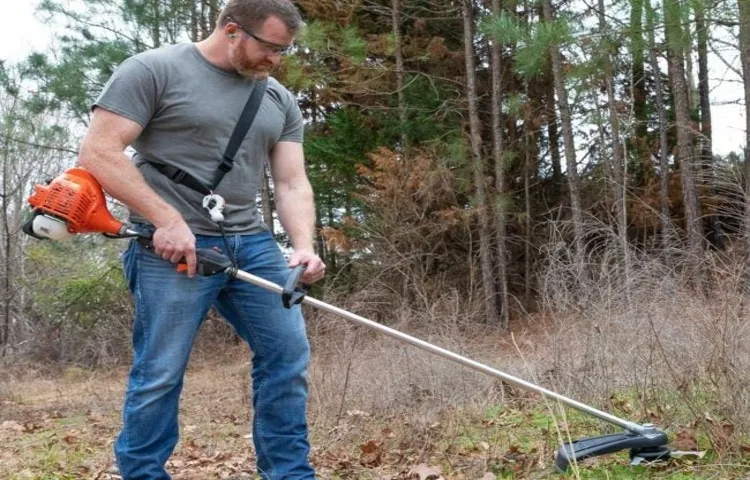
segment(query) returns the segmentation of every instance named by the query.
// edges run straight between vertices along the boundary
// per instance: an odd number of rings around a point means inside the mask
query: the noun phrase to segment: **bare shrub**
[[[444,409],[461,405],[481,404],[485,407],[500,400],[502,391],[499,382],[444,359],[327,314],[312,315],[310,326],[314,360],[311,369],[312,402],[316,407],[319,421],[329,424],[337,424],[346,413],[353,410],[381,414],[385,413],[408,412],[429,418]],[[393,309],[388,324],[401,331],[470,358],[497,361],[499,348],[496,341],[503,334],[495,328],[466,324],[464,308],[458,293],[454,290],[447,292],[426,311],[411,310],[404,306]],[[341,307],[357,312],[357,306],[341,303]]]
[[[26,320],[22,334],[24,341],[19,344],[18,353],[33,361],[62,365],[103,366],[119,365],[129,358],[130,332],[133,313],[129,294],[123,276],[119,256],[122,245],[94,237],[84,238],[68,243],[39,242],[27,248],[25,281],[28,285],[27,294]]]

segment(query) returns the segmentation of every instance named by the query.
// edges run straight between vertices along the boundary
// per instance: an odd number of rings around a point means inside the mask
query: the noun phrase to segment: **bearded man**
[[[184,373],[196,334],[208,310],[214,306],[252,350],[253,437],[258,473],[264,479],[314,479],[314,472],[308,460],[309,447],[306,416],[309,346],[300,307],[284,308],[278,295],[224,275],[205,277],[196,275],[196,248],[220,249],[242,270],[283,285],[291,266],[306,265],[301,281],[309,284],[322,279],[326,267],[313,249],[315,213],[312,190],[305,171],[303,153],[303,118],[294,96],[268,73],[291,48],[302,22],[299,12],[289,0],[228,0],[211,35],[201,42],[172,45],[134,55],[119,66],[92,107],[92,120],[80,150],[79,164],[92,173],[110,195],[127,205],[133,227],[152,235],[152,248],[133,240],[123,256],[124,272],[134,299],[133,358],[122,415],[124,423],[114,448],[120,474],[126,480],[169,480],[165,465],[179,439],[178,408]],[[256,198],[267,162],[272,175],[278,219],[291,240],[293,251],[286,260],[258,211]],[[240,137],[235,154],[227,153],[240,118],[249,110],[257,112],[246,135]],[[208,197],[222,202],[224,219],[218,220],[203,205]],[[187,262],[187,274],[176,271],[174,263]],[[257,92],[256,105],[251,108],[252,92]],[[136,152],[131,158],[125,152],[129,146]]]

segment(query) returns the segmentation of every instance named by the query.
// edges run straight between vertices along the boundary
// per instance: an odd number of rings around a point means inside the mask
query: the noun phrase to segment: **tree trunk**
[[[404,88],[404,61],[402,47],[401,19],[402,15],[400,0],[392,0],[391,20],[392,24],[392,30],[395,41],[396,80],[398,109],[400,128],[401,146],[405,159],[405,164],[407,168],[407,172],[411,170],[408,153],[409,147],[406,127],[407,123],[407,111]]]
[[[509,322],[509,303],[507,274],[508,260],[506,237],[507,233],[505,199],[504,139],[502,125],[502,58],[501,46],[497,41],[493,41],[491,47],[492,89],[493,152],[494,156],[496,201],[494,202],[496,230],[496,239],[498,280],[500,288],[500,324],[502,329],[507,329]],[[492,0],[492,10],[494,15],[499,16],[501,12],[501,0]]]
[[[662,248],[667,251],[670,245],[671,229],[671,218],[669,204],[669,169],[668,160],[669,154],[667,113],[664,98],[664,87],[658,61],[654,30],[654,12],[650,0],[646,0],[646,8],[647,30],[649,34],[649,42],[650,62],[654,77],[654,93],[657,105],[660,145],[659,154],[660,176],[660,190],[659,194],[660,212],[662,228],[661,239]]]
[[[644,178],[651,175],[652,166],[648,142],[648,117],[647,90],[645,76],[645,59],[644,52],[643,23],[644,2],[649,0],[631,0],[630,39],[630,50],[632,62],[631,81],[634,122],[634,134],[633,149],[637,159],[637,163]]]
[[[714,176],[712,146],[712,135],[710,94],[710,84],[708,66],[708,29],[705,18],[705,5],[701,2],[695,2],[696,27],[698,46],[700,118],[701,122],[701,134],[699,143],[701,155],[701,165],[706,186],[714,200],[717,196]],[[713,246],[721,251],[724,247],[724,237],[723,228],[715,211],[710,213],[707,218],[709,223],[710,239]]]
[[[261,200],[262,204],[261,206],[264,223],[268,226],[270,232],[275,236],[274,219],[274,209],[272,195],[272,190],[270,184],[270,176],[267,168],[263,168],[263,176],[261,188]]]
[[[563,175],[560,147],[560,135],[558,121],[558,117],[555,102],[556,98],[553,72],[550,67],[545,77],[544,98],[545,96],[545,115],[547,122],[547,134],[549,153],[552,171],[552,189],[550,194],[552,204],[557,205],[563,203],[565,190],[565,179]]]
[[[208,20],[209,34],[215,30],[217,22],[220,11],[217,0],[207,0],[209,9],[208,12]]]
[[[745,171],[745,199],[744,234],[745,252],[746,260],[745,265],[749,265],[747,259],[750,258],[750,4],[745,0],[737,0],[739,8],[740,38],[740,54],[743,71],[744,83],[745,110],[746,130],[746,145],[744,153]]]
[[[682,3],[684,0],[677,0],[680,5],[678,8],[679,15],[681,16],[680,26],[682,31],[681,33],[685,71],[685,75],[688,94],[688,107],[691,112],[696,111],[698,104],[698,90],[695,85],[694,78],[694,68],[692,52],[693,47],[692,43],[690,9],[690,5],[694,2]]]
[[[703,249],[703,241],[700,223],[700,209],[697,197],[695,183],[695,155],[693,145],[693,130],[691,122],[688,85],[686,81],[684,62],[683,30],[681,24],[681,9],[680,0],[664,0],[665,22],[665,32],[667,44],[667,56],[674,103],[678,150],[680,161],[680,173],[686,219],[686,229],[688,238],[689,250],[695,262],[699,262]],[[702,283],[702,275],[698,275],[697,284]]]
[[[206,38],[211,34],[209,19],[209,6],[205,0],[198,0],[200,3],[200,20],[199,22],[201,31],[201,35],[202,39]]]
[[[10,284],[11,268],[10,264],[12,256],[10,250],[11,245],[8,216],[8,200],[7,196],[8,188],[9,170],[8,166],[10,159],[9,146],[9,142],[3,141],[4,146],[2,156],[2,162],[3,174],[2,181],[3,185],[2,204],[3,208],[2,217],[2,225],[3,229],[2,234],[4,239],[2,252],[3,270],[2,295],[0,299],[2,302],[2,318],[0,321],[0,358],[5,356],[8,343],[9,343],[11,318],[10,317]],[[11,122],[9,121],[6,126],[5,138],[10,137],[9,132]]]
[[[524,147],[523,171],[524,187],[524,210],[525,214],[524,231],[525,236],[524,249],[524,270],[525,274],[524,291],[524,304],[527,310],[531,310],[532,300],[532,281],[533,277],[532,266],[532,247],[533,243],[531,193],[531,187],[530,156],[528,148]]]
[[[580,184],[578,172],[571,113],[565,84],[564,69],[561,55],[557,46],[552,44],[550,51],[555,87],[562,126],[565,156],[572,215],[576,261],[581,270],[584,265],[583,217],[580,196]],[[550,0],[542,0],[544,20],[552,23],[554,17]]]
[[[524,301],[527,310],[531,309],[533,305],[532,289],[533,273],[532,251],[533,241],[533,229],[532,220],[533,216],[532,203],[532,183],[534,174],[537,170],[535,161],[539,160],[539,152],[538,148],[541,124],[532,118],[541,107],[535,100],[530,87],[530,79],[526,78],[523,92],[530,101],[524,110],[523,121],[524,127],[521,141],[523,154],[524,208],[525,256],[525,278]]]
[[[605,17],[604,0],[598,0],[599,14],[598,12],[599,30],[602,35],[604,71],[604,77],[607,93],[609,117],[612,140],[612,155],[613,159],[612,172],[612,179],[614,184],[616,220],[625,274],[626,283],[629,278],[629,253],[627,231],[627,216],[625,198],[626,189],[623,168],[625,164],[620,134],[619,118],[617,112],[614,93],[614,73],[610,57],[611,49]]]
[[[481,149],[482,145],[481,128],[478,110],[478,99],[476,87],[476,67],[474,47],[474,34],[473,5],[471,0],[462,0],[462,12],[464,31],[464,46],[466,77],[466,88],[468,104],[469,118],[470,139],[473,162],[474,189],[480,228],[480,256],[482,280],[482,284],[484,295],[485,313],[488,323],[493,323],[498,317],[496,304],[491,253],[490,248],[489,216],[485,186],[484,163]]]
[[[11,228],[9,199],[13,188],[21,188],[17,185],[12,185],[11,170],[12,155],[9,139],[13,137],[14,123],[14,117],[19,99],[14,97],[8,112],[4,116],[4,129],[2,143],[3,147],[2,154],[2,204],[3,208],[1,225],[3,239],[1,256],[3,264],[2,291],[0,298],[2,305],[2,319],[0,319],[0,358],[5,356],[10,339],[11,331],[11,305],[13,301],[12,281],[13,275],[13,256],[12,249],[13,245]]]
[[[559,145],[559,134],[557,114],[555,104],[555,87],[553,74],[550,70],[545,95],[545,106],[547,122],[547,129],[550,155],[553,177],[556,186],[561,181],[562,177],[561,155]]]
[[[161,46],[161,30],[160,32],[161,23],[160,0],[152,0],[152,11],[153,15],[151,28],[152,44],[153,48],[157,48]]]
[[[199,15],[197,0],[192,0],[190,4],[190,36],[192,42],[197,42],[201,40],[199,37],[199,25],[200,13]]]

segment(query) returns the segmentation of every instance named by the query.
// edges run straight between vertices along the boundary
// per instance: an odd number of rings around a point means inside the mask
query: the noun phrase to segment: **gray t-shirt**
[[[211,184],[231,134],[252,90],[254,82],[236,73],[219,68],[206,60],[194,44],[177,44],[137,54],[121,64],[107,83],[93,107],[100,107],[132,120],[143,126],[143,132],[132,145],[135,151],[134,161],[150,186],[181,213],[193,231],[200,234],[216,235],[220,232],[202,205],[202,194],[167,178],[148,162],[162,163],[182,169],[207,185]],[[255,233],[265,228],[256,205],[256,198],[265,164],[274,145],[279,141],[303,142],[303,120],[295,97],[274,79],[269,77],[267,89],[254,123],[235,156],[234,168],[225,175],[215,192],[226,200],[224,229],[230,233]],[[149,223],[132,210],[129,219],[134,222]]]

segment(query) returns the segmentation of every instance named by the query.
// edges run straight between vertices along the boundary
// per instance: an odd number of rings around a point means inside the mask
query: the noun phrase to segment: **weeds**
[[[688,267],[674,251],[648,255],[636,250],[628,252],[626,269],[615,236],[592,230],[587,268],[574,267],[566,244],[551,238],[539,276],[541,311],[514,320],[512,334],[477,322],[482,303],[452,283],[423,285],[410,301],[388,287],[386,277],[370,279],[369,288],[360,293],[325,291],[325,300],[452,351],[641,424],[653,422],[670,432],[675,449],[708,452],[704,457],[677,460],[658,466],[627,467],[627,455],[601,457],[575,466],[562,478],[742,478],[748,474],[750,443],[750,325],[741,262],[730,255],[709,255],[703,261],[704,281],[697,290]],[[513,478],[561,478],[550,467],[559,443],[614,430],[596,419],[543,400],[539,396],[317,311],[306,314],[312,345],[310,420],[314,462],[322,478],[416,478],[411,472],[421,464],[448,479]],[[56,378],[30,364],[0,371],[0,424],[9,441],[0,445],[0,478],[29,470],[35,478],[61,478],[78,474],[82,464],[95,473],[111,464],[111,441],[116,432],[125,371],[113,376],[81,368],[61,370]],[[225,474],[252,471],[253,460],[249,448],[248,351],[235,343],[223,324],[214,322],[199,340],[183,398],[183,439],[171,465],[176,478],[220,478]],[[92,420],[91,404],[103,410],[104,420]],[[82,389],[95,399],[91,402],[80,401]],[[73,428],[77,444],[63,441]],[[61,418],[49,417],[51,409],[60,411]],[[24,422],[41,426],[28,432]]]

